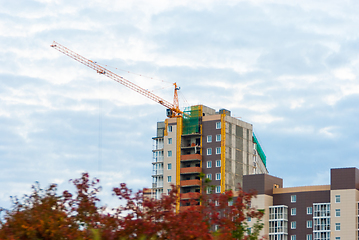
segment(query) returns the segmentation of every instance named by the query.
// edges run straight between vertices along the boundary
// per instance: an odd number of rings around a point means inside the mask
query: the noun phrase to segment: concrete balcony
[[[180,212],[188,211],[191,207],[193,208],[193,206],[184,206],[180,206]]]
[[[180,206],[180,212],[183,212],[188,210],[191,206]]]
[[[189,174],[200,173],[202,172],[202,168],[198,167],[188,167],[186,168],[181,168],[180,170],[180,174]]]
[[[199,210],[196,209],[200,206],[196,205],[193,205],[195,206],[180,206],[180,212],[188,211],[190,210],[194,212]]]
[[[188,193],[184,193],[180,195],[181,200],[190,199],[199,199],[200,195],[200,193],[198,192],[190,192]]]
[[[196,186],[201,186],[201,180],[194,179],[192,180],[182,180],[180,183],[181,187],[185,187]]]
[[[186,155],[181,155],[181,161],[202,161],[202,156],[199,154],[190,154]]]

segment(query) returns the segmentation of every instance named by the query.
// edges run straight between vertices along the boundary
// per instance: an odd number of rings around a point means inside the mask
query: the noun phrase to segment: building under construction
[[[238,185],[243,183],[243,175],[268,173],[266,166],[266,157],[258,141],[253,132],[253,128],[252,124],[247,123],[231,116],[231,112],[225,109],[216,110],[202,105],[196,105],[185,109],[183,113],[183,117],[168,118],[164,121],[157,123],[157,136],[152,138],[154,142],[153,149],[153,154],[152,193],[154,198],[160,198],[163,193],[168,193],[171,189],[171,185],[179,186],[182,200],[191,197],[199,197],[202,185],[205,178],[210,179],[216,193],[221,193],[229,189],[237,189]],[[200,173],[204,173],[204,178],[200,178]]]
[[[204,179],[210,179],[216,193],[221,193],[228,189],[236,189],[238,185],[243,183],[243,175],[267,173],[265,155],[258,141],[253,132],[253,125],[230,116],[230,111],[222,109],[217,112],[213,109],[202,105],[192,106],[182,112],[179,107],[178,94],[179,87],[174,83],[174,95],[173,104],[147,90],[120,76],[110,70],[54,41],[51,47],[101,74],[154,101],[167,108],[167,120],[157,123],[157,135],[154,139],[153,158],[153,181],[151,195],[156,198],[160,198],[162,194],[170,191],[172,184],[180,187],[181,199],[198,198]],[[203,172],[205,178],[200,177]]]

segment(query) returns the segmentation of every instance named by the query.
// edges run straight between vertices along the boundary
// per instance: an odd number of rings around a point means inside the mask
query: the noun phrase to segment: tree
[[[71,219],[67,213],[65,205],[66,201],[60,197],[56,195],[56,185],[54,184],[50,185],[46,190],[41,189],[38,183],[32,187],[33,192],[30,196],[25,195],[22,202],[18,198],[13,198],[13,207],[10,211],[6,211],[5,219],[1,222],[0,233],[0,239],[75,239],[80,237],[77,224]]]
[[[5,215],[0,224],[0,239],[104,239],[108,240],[117,239],[171,239],[175,240],[186,239],[200,239],[204,240],[221,239],[258,239],[259,232],[263,226],[260,222],[263,212],[250,207],[254,193],[244,193],[241,188],[237,192],[229,191],[222,194],[200,194],[200,201],[193,199],[179,202],[180,195],[177,188],[173,186],[172,190],[168,195],[166,194],[159,200],[146,197],[142,190],[134,193],[123,183],[113,189],[113,195],[126,203],[115,209],[108,209],[103,206],[99,206],[99,200],[97,194],[101,189],[99,185],[99,180],[95,178],[91,180],[87,173],[83,173],[81,177],[70,182],[75,185],[76,190],[75,194],[65,191],[59,196],[55,184],[50,185],[47,189],[41,189],[38,183],[32,187],[32,192],[29,196],[25,195],[21,201],[13,197],[13,207],[9,210],[4,211]],[[251,228],[251,232],[248,231],[248,225],[246,220],[249,216],[258,220]],[[185,210],[176,211],[178,203],[189,205]]]

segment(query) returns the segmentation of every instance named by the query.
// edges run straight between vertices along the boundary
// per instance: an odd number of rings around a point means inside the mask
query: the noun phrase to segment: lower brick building
[[[359,169],[355,168],[339,168],[337,169],[331,169],[331,180],[330,185],[310,186],[283,188],[283,179],[266,174],[249,175],[245,175],[243,179],[243,188],[246,192],[254,188],[258,193],[257,198],[253,199],[252,206],[261,209],[265,209],[264,222],[265,226],[261,233],[270,240],[350,240],[359,239],[359,179]]]

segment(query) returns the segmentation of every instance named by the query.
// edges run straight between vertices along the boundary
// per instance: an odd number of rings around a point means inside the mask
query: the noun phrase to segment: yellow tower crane
[[[176,83],[173,83],[174,87],[174,97],[173,104],[167,101],[147,90],[116,74],[96,63],[76,53],[62,45],[54,41],[51,47],[81,63],[90,68],[94,69],[97,73],[102,74],[119,83],[131,89],[164,106],[167,108],[167,117],[173,118],[174,117],[179,117],[183,116],[183,112],[179,109],[178,92],[179,88]]]

